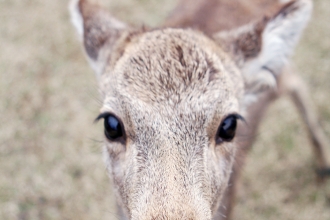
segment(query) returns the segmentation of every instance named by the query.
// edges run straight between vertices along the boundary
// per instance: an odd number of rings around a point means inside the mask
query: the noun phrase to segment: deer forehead
[[[210,40],[201,34],[189,30],[169,29],[157,30],[138,35],[126,45],[123,54],[112,67],[110,64],[103,75],[106,83],[101,88],[107,99],[117,101],[105,101],[105,106],[118,108],[118,105],[130,105],[129,109],[152,109],[151,112],[155,111],[163,114],[179,112],[183,113],[196,112],[220,111],[224,114],[229,111],[233,112],[238,111],[238,100],[243,89],[243,85],[235,66],[231,62],[227,55]]]

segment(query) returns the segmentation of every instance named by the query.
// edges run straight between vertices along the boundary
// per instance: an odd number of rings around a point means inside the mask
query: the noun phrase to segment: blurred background
[[[94,74],[87,63],[75,32],[69,21],[67,6],[69,0],[0,0],[0,127],[0,219],[26,220],[31,219],[116,219],[113,196],[102,158],[102,123],[94,125],[93,120],[97,116],[101,102],[98,97],[97,86]],[[330,220],[330,181],[323,186],[316,185],[313,157],[306,131],[292,103],[286,98],[282,98],[271,106],[259,131],[258,138],[244,168],[237,204],[234,211],[234,219],[247,220],[253,219],[310,220]],[[320,122],[330,140],[330,0],[315,0],[315,11],[312,19],[293,58],[302,76],[309,84],[314,102],[320,118]],[[116,16],[129,23],[139,25],[144,24],[154,26],[161,23],[176,3],[176,0],[103,0],[99,2],[109,9]]]

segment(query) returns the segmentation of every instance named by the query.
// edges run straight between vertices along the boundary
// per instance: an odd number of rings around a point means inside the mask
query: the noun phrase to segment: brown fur
[[[275,14],[281,8],[281,4],[277,1],[273,0],[255,0],[251,1],[241,0],[196,0],[192,5],[190,0],[181,0],[176,8],[169,17],[165,23],[166,26],[177,27],[194,27],[206,33],[214,33],[223,30],[230,30],[239,27],[248,23],[259,19],[265,16],[270,16]]]
[[[236,179],[239,175],[238,162],[233,166],[235,156],[243,161],[245,155],[252,143],[262,115],[270,102],[281,94],[270,88],[278,83],[279,92],[291,87],[281,81],[286,62],[308,18],[312,2],[308,0],[297,0],[282,7],[276,1],[266,1],[212,0],[207,1],[199,0],[194,4],[188,4],[188,0],[182,0],[162,29],[132,29],[113,18],[102,9],[89,4],[86,0],[81,0],[73,6],[73,20],[78,30],[84,37],[84,45],[89,59],[98,76],[103,102],[101,113],[110,113],[117,116],[122,122],[126,134],[118,141],[106,140],[104,153],[110,176],[113,180],[122,219],[146,220],[157,219],[189,219],[193,220],[220,219],[224,216],[230,216],[234,196]],[[219,125],[229,114],[243,113],[250,127],[240,125],[238,131],[244,139],[237,138],[232,141],[217,141],[216,137]],[[254,22],[242,27],[228,31],[220,31],[245,25],[249,20]],[[229,179],[232,185],[225,194]],[[184,27],[192,27],[204,32],[188,29]],[[266,20],[264,14],[270,15]]]
[[[108,66],[106,72],[102,77],[119,82],[115,88],[112,83],[104,86],[102,90],[106,97],[112,97],[116,103],[105,101],[106,111],[115,112],[123,121],[126,126],[127,139],[126,148],[132,148],[130,159],[135,154],[136,160],[126,161],[121,155],[124,148],[120,146],[107,148],[109,155],[113,155],[111,159],[112,175],[120,193],[125,210],[132,219],[182,219],[209,219],[217,207],[218,199],[224,190],[230,172],[224,167],[232,165],[234,150],[231,143],[226,147],[217,147],[213,138],[216,134],[219,121],[228,114],[238,112],[238,101],[233,97],[241,97],[243,85],[237,87],[241,82],[232,80],[239,79],[238,70],[225,68],[233,63],[218,48],[214,47],[210,40],[195,32],[170,29],[149,31],[142,36],[138,35],[133,37],[129,43],[125,45],[125,53],[118,61],[116,66]],[[213,164],[206,163],[207,160],[220,160],[226,165],[221,169]],[[202,147],[207,145],[216,150],[214,156]],[[223,63],[219,63],[216,58],[217,54],[223,57]],[[223,71],[229,71],[236,77],[230,78]],[[200,183],[205,178],[215,181]],[[127,191],[136,188],[135,184],[140,185],[139,190]],[[140,210],[137,214],[135,208],[138,204]],[[211,106],[204,104],[210,101],[214,104]],[[145,178],[149,179],[150,183],[144,184]],[[210,139],[205,137],[206,130]],[[175,165],[180,160],[181,166]],[[207,195],[208,201],[202,195]],[[201,204],[198,209],[195,204]],[[118,169],[120,173],[114,171]],[[153,206],[148,205],[153,202]],[[193,195],[194,199],[189,198]]]
[[[237,152],[236,161],[233,174],[231,175],[230,186],[227,190],[226,195],[223,201],[223,208],[219,210],[218,218],[230,219],[234,203],[234,199],[236,192],[236,183],[242,169],[247,154],[250,150],[257,134],[259,125],[268,107],[273,101],[286,94],[290,95],[301,114],[307,126],[314,148],[318,168],[323,168],[327,167],[327,162],[324,156],[323,149],[328,145],[326,137],[318,124],[315,111],[312,106],[305,83],[293,71],[289,66],[282,74],[281,80],[278,81],[279,90],[275,91],[267,91],[260,97],[259,101],[248,108],[247,112],[246,120],[249,126],[240,126],[239,131],[239,152]],[[250,1],[230,0],[228,1],[224,0],[198,1],[198,7],[189,7],[188,0],[181,0],[178,6],[173,12],[166,22],[166,25],[180,27],[187,27],[191,26],[201,30],[207,33],[214,33],[220,30],[232,29],[264,17],[280,13],[292,4],[290,1],[287,5],[281,5],[278,1],[268,0]],[[241,47],[240,41],[236,44],[238,48],[244,48],[244,45],[252,45],[255,43],[246,43],[246,41],[251,41],[252,37],[239,38],[239,40],[245,39]],[[233,53],[237,54],[236,48],[226,48]],[[257,27],[262,28],[263,21]],[[258,42],[257,45],[262,45]]]

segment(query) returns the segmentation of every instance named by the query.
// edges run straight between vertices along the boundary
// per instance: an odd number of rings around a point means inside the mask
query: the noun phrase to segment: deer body
[[[201,30],[206,33],[214,33],[225,30],[231,30],[247,24],[268,15],[269,16],[273,15],[279,11],[284,4],[280,1],[268,0],[251,0],[247,1],[241,0],[195,0],[193,5],[189,0],[181,0],[178,5],[173,11],[165,22],[165,25],[173,27],[190,28],[192,27]]]
[[[158,29],[134,29],[115,19],[104,10],[83,0],[72,3],[72,15],[74,23],[83,40],[88,59],[97,75],[104,104],[98,119],[104,118],[106,138],[104,152],[109,173],[113,180],[122,219],[142,220],[163,219],[187,219],[196,220],[219,219],[225,215],[229,216],[234,187],[225,193],[229,179],[234,184],[237,175],[234,163],[236,152],[240,154],[251,146],[253,139],[242,140],[234,139],[237,120],[244,116],[248,122],[253,122],[249,128],[239,125],[238,132],[253,135],[256,131],[262,114],[270,102],[279,94],[273,87],[281,87],[280,80],[287,65],[287,60],[308,20],[312,8],[310,0],[296,0],[281,7],[277,1],[250,1],[250,5],[238,0],[199,0],[193,5],[186,0],[182,0],[163,27]],[[260,7],[270,12],[270,18],[254,20],[262,14]],[[227,11],[232,8],[237,12],[232,14]],[[229,14],[235,17],[227,21]],[[247,20],[252,20],[251,24],[245,25]],[[225,205],[228,211],[222,210]],[[199,30],[186,29],[192,27]]]

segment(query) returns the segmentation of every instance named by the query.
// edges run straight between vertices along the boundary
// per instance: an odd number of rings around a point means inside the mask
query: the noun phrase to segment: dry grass
[[[67,0],[46,1],[42,0],[0,0],[0,40],[1,44],[0,63],[1,126],[0,139],[0,219],[115,219],[113,197],[101,156],[102,125],[92,124],[100,106],[94,76],[84,59],[82,51],[69,22],[67,10]],[[310,145],[300,119],[289,100],[283,99],[272,106],[260,131],[259,139],[250,155],[244,174],[235,215],[236,219],[311,219],[326,220],[330,219],[329,184],[324,187],[316,187]],[[326,0],[317,0],[314,17],[294,58],[305,79],[309,82],[317,108],[320,113],[321,123],[330,138],[330,106],[328,97],[330,93],[330,2]],[[101,0],[122,19],[140,24],[144,23],[154,25],[161,22],[175,1],[155,0],[131,0],[111,1]]]

